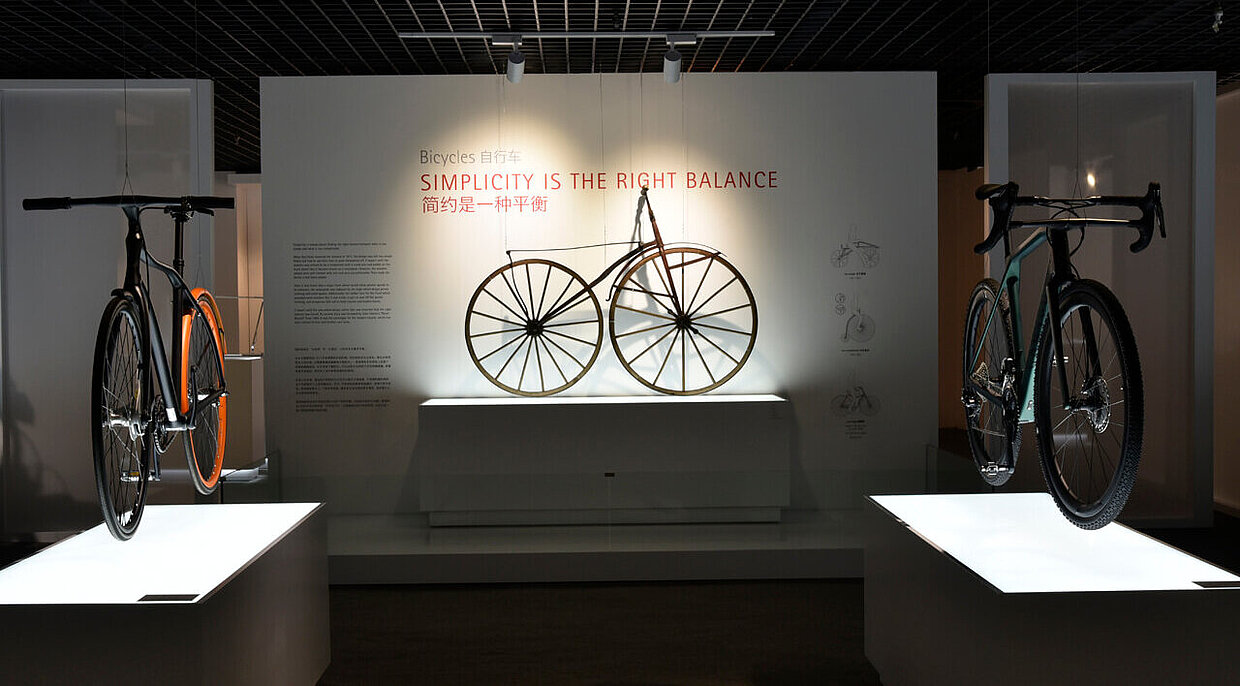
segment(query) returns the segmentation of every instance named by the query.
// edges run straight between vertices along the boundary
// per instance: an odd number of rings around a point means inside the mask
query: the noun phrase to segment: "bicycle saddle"
[[[1000,195],[1009,184],[984,184],[975,191],[975,197],[979,200],[986,200]]]

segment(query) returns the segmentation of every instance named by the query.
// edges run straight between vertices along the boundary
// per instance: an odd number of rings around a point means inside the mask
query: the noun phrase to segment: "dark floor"
[[[864,656],[862,621],[862,586],[859,580],[836,581],[455,587],[334,587],[331,592],[332,662],[319,684],[588,684],[608,686],[680,684],[752,684],[756,685],[831,684],[879,684],[877,675]]]
[[[802,684],[879,684],[878,676],[864,656],[862,580],[815,580],[712,583],[586,584],[482,586],[440,586],[332,587],[331,595],[332,662],[320,683],[326,686],[350,684],[580,684],[606,686],[692,684],[772,686]],[[1217,513],[1212,528],[1147,530],[1151,536],[1240,574],[1240,519]],[[39,543],[0,544],[0,568],[39,550]]]

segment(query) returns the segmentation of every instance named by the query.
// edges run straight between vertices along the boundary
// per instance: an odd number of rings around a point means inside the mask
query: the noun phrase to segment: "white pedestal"
[[[1132,684],[1136,683],[1231,684],[1240,676],[1240,624],[1240,577],[1115,523],[1096,531],[1082,531],[1064,520],[1046,493],[903,496],[874,496],[869,499],[865,551],[865,652],[887,686],[910,684]]]
[[[148,506],[136,536],[126,543],[113,540],[102,524],[0,571],[0,626],[5,627],[0,653],[5,683],[160,684],[314,684],[330,662],[325,521],[320,504],[279,504]]]
[[[419,410],[419,439],[414,453],[419,469],[420,503],[433,525],[496,525],[777,521],[790,500],[791,410],[787,401],[772,395],[740,396],[709,395],[688,397],[435,399],[423,403]]]

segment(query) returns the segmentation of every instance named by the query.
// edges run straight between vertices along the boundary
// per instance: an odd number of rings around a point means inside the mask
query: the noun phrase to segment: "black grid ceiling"
[[[216,169],[256,173],[259,169],[259,76],[502,73],[508,48],[494,48],[482,40],[401,40],[398,31],[499,32],[629,30],[636,31],[773,30],[773,38],[710,39],[682,48],[682,69],[693,72],[930,70],[938,72],[940,168],[980,165],[982,154],[982,91],[984,74],[1010,72],[1216,71],[1221,89],[1240,80],[1240,3],[1219,1],[957,0],[678,2],[446,2],[307,0],[0,0],[0,78],[209,78],[215,82]],[[660,72],[665,48],[658,40],[630,39],[551,39],[525,43],[526,73]],[[1211,29],[1218,8],[1226,11],[1220,32]]]

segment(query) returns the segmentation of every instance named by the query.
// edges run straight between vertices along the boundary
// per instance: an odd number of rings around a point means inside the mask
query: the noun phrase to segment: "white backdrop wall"
[[[506,260],[505,249],[548,248],[628,240],[632,231],[639,172],[650,172],[650,197],[667,240],[705,243],[723,251],[749,281],[757,300],[760,322],[756,347],[744,370],[715,393],[776,392],[791,400],[795,415],[792,502],[799,509],[855,508],[864,493],[921,490],[925,444],[936,442],[936,77],[926,73],[685,75],[679,84],[666,84],[659,75],[529,75],[517,86],[497,76],[262,78],[264,270],[266,303],[268,447],[282,454],[284,497],[325,499],[336,513],[415,512],[418,508],[413,451],[418,403],[434,397],[486,397],[503,395],[477,372],[467,354],[463,334],[464,309],[478,283]],[[569,395],[639,395],[648,392],[620,367],[606,340],[596,363]],[[320,315],[334,307],[306,294],[333,283],[379,287],[365,314],[323,324]],[[366,357],[378,366],[343,374],[381,379],[376,388],[325,389],[324,356]],[[614,247],[548,254],[590,279],[625,250]],[[842,419],[829,412],[831,400],[860,385],[882,405],[874,417]],[[338,277],[308,268],[312,255],[353,256],[378,272]],[[508,190],[436,190],[436,178],[507,174]],[[832,251],[860,240],[878,246],[878,264],[832,265]],[[873,317],[876,334],[864,345],[842,340],[847,318],[858,306]],[[763,173],[766,188],[722,188],[729,172]],[[479,204],[513,201],[507,212]]]
[[[89,422],[89,399],[95,339],[100,316],[112,290],[123,281],[125,220],[118,208],[86,208],[54,212],[25,212],[21,207],[22,198],[46,196],[92,196],[120,194],[126,171],[126,144],[132,192],[141,194],[179,195],[210,192],[212,181],[211,84],[192,81],[129,81],[127,87],[119,81],[46,82],[0,81],[0,222],[2,232],[3,380],[3,525],[6,535],[79,530],[101,520],[95,492]],[[186,231],[186,275],[192,284],[209,286],[212,272],[210,222],[200,217]],[[154,255],[170,262],[173,243],[171,225],[163,215],[147,214],[148,244]],[[185,467],[179,442],[166,456],[165,468]],[[170,297],[166,281],[151,288],[157,303]],[[192,489],[181,483],[186,499],[192,500]],[[162,329],[168,332],[167,311],[163,311]]]

